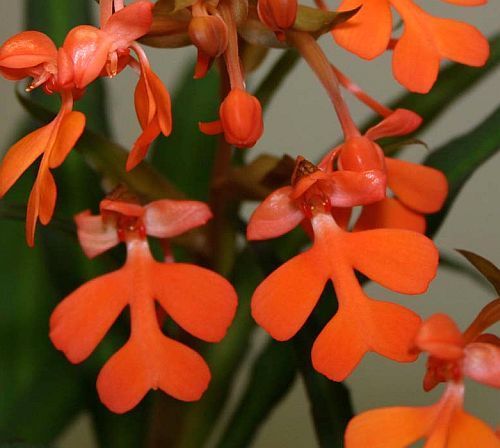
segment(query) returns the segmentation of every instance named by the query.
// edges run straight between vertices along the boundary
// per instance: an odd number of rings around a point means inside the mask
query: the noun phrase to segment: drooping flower
[[[127,170],[133,169],[145,156],[153,140],[161,133],[166,136],[170,135],[172,127],[171,105],[169,93],[157,75],[152,71],[147,57],[142,49],[135,41],[147,33],[151,27],[153,2],[142,0],[120,9],[116,8],[117,3],[112,0],[102,0],[101,5],[101,28],[85,25],[78,26],[71,30],[66,37],[63,46],[74,62],[75,68],[75,83],[78,88],[84,88],[98,77],[105,75],[112,77],[128,65],[140,70],[140,78],[135,91],[135,106],[142,132],[134,144],[127,162]],[[114,3],[116,12],[109,16],[109,5]],[[131,48],[138,56],[138,63],[130,54]]]
[[[440,382],[446,382],[446,387],[444,393],[438,402],[430,406],[418,407],[392,407],[377,409],[365,412],[353,418],[347,427],[345,439],[346,448],[383,447],[404,448],[423,438],[427,439],[425,447],[446,448],[473,446],[488,448],[500,448],[500,440],[492,429],[483,422],[463,410],[464,389],[463,378],[466,376],[491,387],[500,388],[500,341],[495,335],[481,333],[488,327],[500,320],[500,298],[485,307],[467,330],[462,334],[451,319],[443,314],[437,314],[430,317],[422,326],[416,337],[416,344],[419,349],[429,353],[426,374],[424,380],[424,390],[430,390]]]
[[[273,238],[288,232],[304,220],[310,224],[314,238],[312,247],[288,261],[272,273],[259,285],[252,298],[252,316],[276,340],[290,340],[303,325],[313,310],[327,281],[332,280],[339,304],[338,311],[319,335],[312,348],[312,360],[314,368],[331,379],[341,381],[351,373],[366,352],[373,351],[400,362],[412,361],[417,356],[409,352],[420,323],[420,317],[399,305],[374,300],[365,294],[354,272],[358,271],[389,289],[406,294],[422,294],[437,271],[438,253],[432,242],[420,234],[404,230],[382,229],[351,233],[344,231],[336,222],[332,214],[332,208],[347,208],[380,200],[385,194],[385,182],[383,176],[374,174],[377,170],[360,171],[340,170],[327,173],[311,165],[299,169],[292,186],[281,188],[268,196],[251,217],[247,231],[248,240]]]
[[[101,400],[112,412],[123,413],[135,407],[149,390],[158,388],[180,400],[187,401],[199,400],[210,382],[210,371],[202,357],[192,349],[170,338],[163,333],[157,318],[156,303],[181,327],[194,336],[208,342],[216,342],[222,339],[234,316],[237,304],[236,294],[230,283],[216,273],[192,264],[168,262],[160,263],[151,256],[146,235],[164,239],[176,236],[205,223],[212,216],[206,204],[194,201],[158,200],[143,207],[119,196],[101,201],[101,215],[92,215],[87,211],[75,216],[79,240],[87,256],[94,257],[123,241],[127,246],[127,261],[121,269],[88,282],[64,299],[53,312],[50,321],[50,337],[53,343],[73,363],[82,362],[90,355],[126,306],[130,308],[131,332],[128,342],[106,362],[97,379],[97,389]]]
[[[26,90],[30,91],[40,86],[49,94],[56,92],[61,96],[61,105],[57,116],[48,124],[32,132],[13,145],[2,160],[0,167],[0,197],[3,197],[29,166],[42,156],[37,176],[28,201],[26,225],[26,238],[29,246],[34,246],[35,229],[38,218],[45,226],[51,220],[56,202],[57,192],[55,182],[50,170],[61,165],[82,133],[85,125],[85,117],[81,112],[72,111],[74,99],[79,97],[84,92],[74,85],[74,65],[66,51],[62,48],[58,50],[50,39],[42,33],[34,31],[27,31],[18,34],[7,40],[0,48],[0,73],[8,79],[15,80],[30,77],[34,79]]]
[[[404,29],[400,38],[395,40],[392,66],[396,80],[412,91],[425,93],[430,90],[437,78],[441,59],[448,59],[471,66],[483,66],[489,55],[488,42],[476,28],[466,23],[454,20],[435,17],[426,12],[411,0],[343,0],[338,10],[350,10],[362,6],[354,17],[332,30],[335,40],[339,45],[365,59],[373,59],[387,50],[391,45],[392,27],[393,29],[391,6],[395,8],[403,20]],[[485,4],[486,0],[465,0],[450,2],[470,6]]]
[[[223,54],[230,85],[230,91],[219,107],[219,119],[215,121],[206,123],[199,123],[200,130],[204,133],[210,135],[223,134],[226,141],[239,148],[248,148],[253,147],[263,134],[262,108],[258,99],[246,91],[242,67],[239,57],[238,39],[236,18],[230,4],[221,1],[211,15],[223,20],[227,34],[227,45]],[[199,8],[200,2],[197,2],[195,6]],[[198,65],[203,62],[198,59]],[[204,67],[208,68],[206,62]]]

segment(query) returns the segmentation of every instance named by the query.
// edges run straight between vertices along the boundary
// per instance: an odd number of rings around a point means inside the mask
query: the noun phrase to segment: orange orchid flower
[[[85,253],[90,257],[96,256],[123,241],[127,246],[127,261],[121,269],[88,282],[64,299],[55,309],[50,320],[50,337],[53,343],[73,363],[82,362],[90,355],[126,306],[130,306],[131,334],[126,344],[106,362],[97,379],[97,388],[101,401],[111,410],[118,413],[127,412],[138,404],[149,390],[158,388],[180,400],[187,401],[199,400],[210,382],[210,371],[202,357],[192,349],[168,337],[162,332],[157,316],[155,301],[159,303],[166,314],[185,330],[194,336],[208,342],[217,342],[223,338],[234,316],[237,304],[236,294],[230,283],[216,273],[191,264],[170,262],[160,263],[152,257],[146,236],[170,238],[203,224],[212,216],[206,204],[194,201],[159,200],[143,206],[118,197],[101,201],[101,215],[92,216],[88,210],[76,216],[79,240]]]
[[[140,71],[140,78],[135,91],[135,100],[136,112],[143,132],[135,142],[127,161],[127,170],[133,169],[145,156],[153,140],[161,133],[166,136],[170,135],[172,129],[171,106],[170,96],[160,79],[151,69],[146,55],[142,49],[135,41],[147,33],[151,27],[153,3],[142,0],[125,7],[122,2],[111,0],[101,0],[101,29],[86,25],[76,27],[68,33],[63,46],[75,63],[75,83],[79,88],[83,88],[103,74],[113,77],[128,64]],[[130,48],[137,54],[139,62],[130,56]],[[113,3],[115,12],[111,14]]]
[[[430,406],[418,407],[391,407],[367,411],[353,418],[347,428],[345,438],[346,448],[382,447],[387,448],[404,448],[423,438],[427,439],[425,447],[442,448],[453,448],[475,446],[487,448],[500,448],[500,440],[492,428],[463,410],[464,389],[463,378],[467,376],[477,381],[496,388],[500,388],[500,341],[496,336],[489,334],[481,334],[485,329],[500,320],[500,298],[485,307],[467,330],[462,335],[452,320],[444,314],[437,314],[430,317],[422,326],[416,337],[416,345],[420,350],[427,351],[430,355],[424,380],[424,390],[430,390],[441,381],[446,383],[445,392],[438,402]]]
[[[50,170],[61,165],[82,133],[85,125],[85,117],[81,112],[72,111],[74,99],[81,95],[82,91],[74,85],[74,66],[66,51],[62,48],[58,50],[50,39],[42,33],[34,31],[27,31],[18,34],[7,40],[0,48],[0,73],[9,80],[20,80],[29,76],[34,79],[26,90],[30,91],[40,86],[48,93],[57,92],[61,97],[61,107],[56,117],[47,125],[30,133],[12,146],[0,164],[0,197],[3,197],[29,166],[42,156],[37,176],[28,201],[26,225],[26,238],[29,246],[34,246],[35,229],[38,218],[45,226],[51,220],[56,202],[57,192],[55,182]]]
[[[437,78],[441,59],[447,59],[471,66],[483,66],[489,55],[489,46],[487,40],[475,27],[460,21],[434,17],[415,4],[412,0],[343,0],[339,7],[342,12],[362,6],[356,15],[348,21],[332,30],[332,35],[337,43],[349,51],[365,59],[372,59],[382,54],[395,42],[392,66],[396,80],[410,90],[421,93],[426,93],[431,89]],[[399,40],[391,41],[393,23],[392,18],[391,6],[394,7],[403,20],[404,30]],[[460,5],[473,6],[484,4],[487,0],[451,0],[448,2]],[[324,6],[322,0],[318,3]]]
[[[259,285],[252,298],[252,316],[275,339],[283,341],[292,338],[303,325],[315,306],[327,281],[332,280],[338,299],[339,310],[319,335],[312,348],[312,361],[314,368],[334,381],[341,381],[351,373],[366,352],[371,351],[401,362],[413,361],[416,356],[409,351],[420,324],[420,317],[399,305],[374,300],[365,294],[354,272],[359,271],[384,286],[400,293],[413,294],[423,293],[435,275],[438,261],[438,253],[433,243],[422,235],[404,230],[382,229],[353,233],[345,232],[332,216],[332,207],[350,207],[379,200],[385,195],[385,181],[369,171],[336,171],[328,173],[302,162],[293,181],[294,186],[281,188],[268,196],[251,217],[247,231],[248,240],[268,239],[286,233],[305,219],[310,223],[314,239],[312,247],[288,261],[269,276]]]

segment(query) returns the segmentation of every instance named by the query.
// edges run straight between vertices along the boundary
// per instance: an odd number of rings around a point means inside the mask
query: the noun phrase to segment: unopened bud
[[[262,109],[258,99],[241,89],[233,89],[224,100],[220,107],[220,117],[225,138],[227,142],[241,148],[246,148],[254,146],[257,141],[261,136],[263,132]]]
[[[379,146],[375,143],[366,137],[356,137],[350,138],[341,146],[339,160],[339,167],[343,170],[355,171],[380,170],[384,170],[384,156]]]
[[[298,4],[296,0],[258,0],[257,9],[260,20],[272,30],[276,32],[285,30],[293,26],[296,20]]]
[[[193,17],[189,25],[188,32],[191,40],[197,48],[207,55],[213,58],[220,56],[226,49],[228,44],[228,32],[227,27],[223,20],[220,17],[207,15],[203,16]]]

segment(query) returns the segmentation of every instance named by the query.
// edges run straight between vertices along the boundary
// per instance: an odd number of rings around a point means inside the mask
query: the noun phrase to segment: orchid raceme
[[[417,233],[403,230],[383,229],[352,233],[345,232],[336,222],[332,214],[332,207],[351,207],[380,200],[385,195],[385,183],[368,171],[354,171],[344,170],[327,173],[309,168],[300,170],[301,174],[293,187],[284,187],[274,192],[259,206],[251,217],[247,231],[248,240],[273,238],[287,232],[304,220],[310,222],[314,238],[312,247],[288,261],[263,281],[252,296],[252,316],[274,339],[289,340],[303,325],[315,306],[327,281],[332,280],[340,307],[337,313],[319,335],[312,348],[312,361],[314,368],[334,381],[341,381],[351,373],[366,352],[373,351],[399,362],[413,361],[416,356],[409,352],[420,323],[420,317],[399,305],[374,300],[365,294],[354,272],[359,271],[375,281],[392,290],[407,294],[423,293],[436,273],[438,253],[431,241]]]
[[[117,197],[101,201],[101,215],[92,215],[87,211],[75,216],[79,240],[87,256],[94,257],[123,241],[127,246],[127,262],[121,269],[88,282],[64,299],[53,312],[50,321],[50,337],[53,343],[73,363],[82,362],[90,355],[126,306],[130,306],[131,332],[128,342],[109,359],[98,376],[97,387],[101,401],[113,412],[124,413],[135,407],[149,390],[158,388],[179,400],[188,401],[198,400],[207,388],[211,375],[208,367],[200,355],[185,345],[170,338],[163,333],[157,318],[156,301],[175,322],[190,334],[207,342],[219,342],[223,337],[234,316],[237,304],[236,292],[224,278],[209,270],[190,264],[169,262],[161,263],[154,260],[150,252],[146,235],[164,239],[173,237],[204,224],[211,216],[208,206],[200,202],[163,200],[153,202],[143,207],[126,199]]]
[[[464,64],[477,67],[484,65],[489,55],[489,48],[487,40],[475,27],[460,21],[435,17],[427,13],[412,0],[343,0],[338,9],[346,11],[361,6],[360,11],[350,20],[332,31],[335,40],[339,45],[365,59],[372,59],[380,55],[389,48],[393,49],[393,70],[396,80],[412,91],[426,93],[431,89],[437,78],[441,59],[449,59]],[[402,19],[404,28],[401,37],[391,41],[393,25],[391,7],[395,9]],[[449,1],[458,5],[473,6],[484,4],[486,0],[466,0],[462,1]]]
[[[424,381],[424,390],[430,390],[440,382],[446,382],[445,392],[439,401],[433,405],[422,407],[398,407],[377,409],[360,414],[349,423],[345,437],[346,448],[377,447],[405,448],[423,437],[427,439],[425,447],[442,448],[451,448],[473,446],[488,448],[500,448],[500,440],[492,429],[482,421],[465,412],[463,408],[464,389],[463,378],[466,376],[494,388],[500,388],[500,340],[492,334],[483,334],[484,330],[500,320],[500,298],[485,307],[474,321],[462,335],[456,325],[447,315],[441,314],[434,315],[424,322],[416,337],[417,348],[430,354]]]

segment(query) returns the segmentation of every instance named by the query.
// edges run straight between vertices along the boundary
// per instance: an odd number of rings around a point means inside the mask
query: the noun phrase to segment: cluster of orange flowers
[[[252,316],[275,340],[292,339],[311,314],[328,279],[334,284],[339,309],[314,342],[311,355],[314,368],[335,382],[349,377],[366,352],[375,352],[398,362],[413,362],[421,351],[430,355],[424,386],[427,390],[444,381],[447,389],[437,404],[421,408],[389,408],[367,412],[351,420],[346,435],[347,448],[405,446],[420,438],[428,437],[427,446],[465,446],[463,440],[473,440],[476,447],[500,447],[494,431],[462,410],[464,376],[500,388],[500,341],[483,330],[500,320],[500,299],[489,304],[462,335],[448,316],[438,314],[423,322],[415,313],[399,305],[367,297],[356,275],[357,271],[385,287],[403,294],[423,294],[436,274],[439,256],[436,247],[425,235],[425,215],[439,211],[447,197],[447,178],[435,169],[384,156],[377,139],[410,134],[423,122],[416,113],[404,109],[390,110],[369,97],[328,61],[313,35],[294,26],[300,8],[295,0],[260,0],[246,9],[234,0],[196,0],[182,4],[192,17],[186,26],[189,39],[199,49],[194,78],[204,77],[216,57],[224,61],[230,88],[220,105],[218,121],[199,124],[202,133],[222,134],[227,143],[242,148],[252,147],[263,134],[262,110],[258,99],[247,92],[239,56],[238,27],[253,13],[279,43],[297,48],[323,85],[338,115],[345,141],[330,151],[317,165],[299,156],[289,185],[275,190],[258,206],[248,222],[247,240],[263,240],[280,236],[300,225],[310,237],[313,245],[275,270],[257,287],[252,299]],[[163,318],[156,303],[185,331],[207,342],[220,342],[232,322],[238,302],[233,286],[219,274],[195,265],[175,262],[167,240],[206,223],[213,216],[207,205],[196,201],[159,200],[142,206],[129,192],[119,188],[101,202],[99,216],[85,211],[75,217],[80,244],[88,257],[95,257],[122,242],[127,246],[127,259],[123,268],[84,284],[58,304],[50,320],[50,339],[75,364],[87,359],[127,305],[130,309],[131,332],[129,340],[104,366],[96,380],[100,400],[114,412],[123,413],[135,407],[149,390],[158,388],[180,400],[197,401],[208,387],[211,372],[202,357],[191,348],[166,336],[162,330]],[[48,94],[57,93],[61,98],[61,109],[53,121],[23,138],[9,149],[0,166],[0,196],[4,195],[31,164],[41,157],[38,173],[28,201],[26,229],[27,244],[33,245],[37,220],[46,226],[54,214],[57,192],[52,170],[61,165],[85,129],[85,116],[72,107],[98,77],[114,77],[128,66],[140,74],[135,93],[135,107],[142,132],[133,145],[126,165],[129,171],[142,161],[155,137],[171,134],[172,124],[169,95],[136,40],[148,34],[153,23],[154,3],[142,0],[126,5],[120,0],[100,0],[100,28],[83,24],[71,30],[59,50],[45,34],[27,30],[7,40],[0,48],[0,73],[9,80],[33,79],[26,91],[41,87]],[[344,0],[339,9],[349,13],[331,32],[337,44],[368,60],[392,49],[395,78],[412,91],[428,92],[436,79],[441,57],[478,67],[488,58],[488,41],[470,24],[430,16],[411,0]],[[340,93],[341,84],[382,116],[381,121],[362,134],[354,123]],[[404,20],[404,30],[400,38],[392,38],[391,4]],[[156,262],[149,249],[148,237],[161,239],[166,259]],[[449,0],[452,4],[481,5],[482,0]],[[354,207],[363,207],[357,219],[351,217]],[[327,7],[318,0],[320,10]]]

